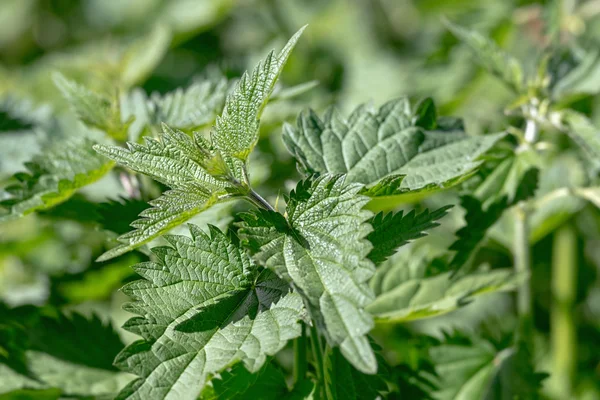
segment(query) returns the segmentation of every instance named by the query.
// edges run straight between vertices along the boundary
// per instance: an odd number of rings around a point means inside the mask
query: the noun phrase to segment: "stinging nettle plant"
[[[82,348],[90,345],[76,333],[93,325],[108,352],[91,364],[82,356],[75,362],[96,386],[57,384],[62,394],[77,396],[115,396],[119,399],[258,399],[493,398],[499,394],[521,399],[536,398],[541,376],[532,365],[532,311],[528,280],[530,273],[530,243],[557,227],[537,226],[535,213],[556,196],[574,196],[599,204],[598,188],[594,187],[600,146],[594,126],[584,116],[557,103],[568,85],[550,81],[546,59],[538,75],[526,82],[520,63],[484,37],[448,23],[450,30],[475,51],[481,62],[508,85],[518,98],[506,111],[524,118],[525,128],[481,135],[467,135],[462,119],[438,115],[432,98],[415,103],[403,96],[380,105],[362,104],[346,115],[331,106],[321,116],[311,109],[300,112],[295,122],[282,125],[282,140],[302,176],[293,189],[270,202],[255,189],[253,157],[260,135],[261,116],[270,102],[312,88],[312,83],[282,90],[275,85],[305,27],[294,34],[280,52],[272,52],[238,80],[206,78],[184,90],[149,97],[131,85],[135,77],[123,78],[117,91],[102,94],[56,73],[53,80],[84,125],[104,134],[60,141],[27,164],[28,173],[18,173],[0,204],[0,222],[37,212],[61,214],[61,206],[77,200],[76,191],[115,170],[130,199],[105,203],[85,217],[111,232],[112,246],[96,261],[112,262],[142,251],[148,259],[132,266],[141,279],[128,282],[121,290],[132,300],[123,307],[134,316],[122,327],[140,338],[126,346],[101,320],[74,316],[39,319],[37,329],[56,332]],[[477,338],[458,332],[443,332],[441,340],[423,336],[428,355],[417,363],[390,362],[376,339],[403,324],[449,313],[490,292],[518,290],[518,328],[508,341],[496,330]],[[545,128],[565,134],[578,145],[589,174],[588,184],[555,189],[539,132]],[[53,390],[40,382],[55,378],[30,365],[18,339],[25,329],[6,323],[9,347],[0,342],[0,366],[26,380],[25,388]],[[464,223],[444,252],[424,247],[399,248],[424,236],[447,216],[455,201],[465,210]],[[476,257],[489,238],[511,250],[515,268],[491,268]],[[433,209],[397,210],[453,188],[459,190],[460,198],[442,197]],[[233,222],[222,224],[210,211],[237,201]],[[29,344],[36,356],[51,360],[57,353],[37,337]],[[288,348],[293,347],[293,379],[287,379],[279,366]],[[183,235],[180,226],[203,213],[212,224],[188,224]],[[119,215],[140,214],[128,228]],[[573,245],[568,231],[557,240]],[[12,317],[10,311],[0,307],[0,316]],[[505,378],[519,383],[506,389]],[[67,369],[54,375],[73,374]]]
[[[284,127],[284,140],[306,178],[286,197],[283,213],[275,209],[251,187],[249,157],[258,139],[260,118],[287,58],[305,28],[296,33],[279,53],[272,52],[250,73],[245,73],[229,94],[208,138],[195,131],[191,135],[163,124],[160,136],[145,139],[144,144],[128,143],[126,147],[97,144],[93,149],[117,163],[161,182],[170,188],[131,224],[136,229],[117,238],[120,244],[99,257],[102,261],[135,249],[219,202],[244,199],[256,208],[241,214],[235,229],[226,233],[211,225],[208,233],[190,224],[191,237],[163,235],[170,246],[152,248],[153,260],[133,267],[145,280],[131,282],[122,290],[134,300],[125,309],[138,315],[127,322],[124,328],[144,338],[126,347],[116,359],[115,366],[139,376],[120,392],[119,398],[195,398],[205,390],[218,390],[218,376],[240,361],[248,372],[262,375],[267,361],[293,339],[295,343],[295,383],[291,392],[300,397],[312,392],[322,398],[336,397],[331,363],[343,365],[347,373],[372,375],[378,373],[378,361],[368,336],[377,321],[400,321],[449,311],[480,291],[510,289],[516,284],[510,272],[504,271],[466,281],[449,281],[437,294],[440,298],[418,300],[418,293],[413,293],[413,304],[398,301],[407,296],[406,288],[372,288],[377,266],[394,254],[399,247],[437,225],[450,206],[443,207],[434,212],[373,214],[365,206],[389,208],[455,185],[472,176],[483,160],[479,158],[506,135],[502,133],[478,137],[466,136],[460,119],[438,118],[431,99],[413,107],[406,98],[394,100],[377,109],[363,105],[346,118],[333,108],[321,119],[312,110],[299,115],[297,124]],[[315,373],[308,372],[308,353]],[[384,383],[382,393],[390,391]]]

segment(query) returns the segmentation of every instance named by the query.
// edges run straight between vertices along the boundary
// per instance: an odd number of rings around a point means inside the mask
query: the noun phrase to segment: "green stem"
[[[275,211],[275,209],[261,196],[251,188],[248,188],[249,190],[247,194],[248,199],[254,204],[261,208],[265,209],[269,211]]]
[[[307,370],[307,346],[306,327],[304,323],[301,323],[301,336],[294,340],[294,377],[294,385],[296,385],[300,382],[305,379]]]
[[[322,390],[324,390],[324,363],[322,346],[320,338],[316,326],[312,325],[310,329],[312,350],[314,358],[317,376],[317,379]],[[322,398],[326,398],[323,395]]]
[[[514,250],[514,263],[516,272],[524,276],[525,280],[519,288],[517,295],[517,307],[519,319],[519,325],[517,333],[517,340],[529,343],[531,342],[533,331],[533,318],[530,279],[531,272],[530,261],[529,232],[528,213],[527,206],[523,201],[516,206],[515,221]]]
[[[554,235],[552,263],[552,296],[553,302],[551,310],[551,335],[553,362],[553,371],[561,398],[571,398],[572,391],[576,368],[577,339],[573,311],[577,290],[577,237],[574,228],[570,225],[565,225],[557,230]]]

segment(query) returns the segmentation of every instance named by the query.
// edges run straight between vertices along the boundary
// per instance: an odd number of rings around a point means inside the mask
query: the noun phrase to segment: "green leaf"
[[[477,159],[503,137],[504,133],[474,137],[467,136],[460,126],[446,126],[436,121],[435,125],[438,130],[427,131],[417,123],[429,127],[434,125],[430,102],[423,103],[414,113],[406,97],[385,103],[378,111],[364,105],[360,106],[346,119],[334,108],[329,109],[322,120],[311,110],[301,113],[298,118],[296,126],[285,124],[283,139],[288,149],[299,163],[301,171],[306,174],[346,174],[348,182],[357,182],[370,186],[364,193],[375,198],[374,203],[383,207],[390,208],[406,200],[413,201],[426,194],[456,185],[471,175],[482,162]],[[420,193],[417,198],[414,192]]]
[[[144,81],[161,61],[169,48],[171,41],[172,35],[169,28],[165,25],[161,24],[155,24],[152,30],[143,36],[135,40],[126,47],[121,56],[119,62],[119,75],[120,81],[127,89]]]
[[[201,396],[202,400],[243,400],[247,399],[276,400],[284,399],[289,400],[296,399],[298,400],[307,398],[312,388],[312,383],[308,380],[301,384],[298,391],[290,392],[287,385],[284,373],[271,362],[267,362],[257,373],[251,373],[239,363],[235,365],[229,370],[220,373],[218,378],[212,379],[211,384],[204,389]]]
[[[62,393],[60,389],[54,388],[48,389],[20,389],[9,392],[8,393],[0,394],[0,400],[27,400],[31,399],[42,400],[59,400]]]
[[[126,140],[129,126],[133,119],[132,117],[127,121],[122,120],[120,104],[116,95],[112,99],[105,95],[94,92],[75,82],[66,78],[61,73],[55,73],[53,78],[55,84],[60,90],[71,107],[80,120],[85,124],[93,128],[96,128],[105,132],[110,136],[118,140]]]
[[[436,221],[444,217],[452,206],[450,205],[441,208],[431,213],[426,209],[418,215],[415,209],[404,215],[403,211],[392,213],[385,214],[381,212],[372,218],[370,222],[374,230],[367,237],[373,246],[371,251],[368,256],[376,265],[379,264],[395,253],[397,249],[410,241],[427,235],[425,231],[433,228],[439,225]]]
[[[186,185],[164,192],[162,196],[149,202],[151,207],[146,209],[139,214],[139,218],[130,224],[134,229],[118,237],[117,241],[121,243],[101,255],[97,260],[99,262],[108,260],[135,249],[191,219],[194,216],[205,210],[217,202],[217,196],[211,193],[201,184],[191,182]]]
[[[260,62],[251,74],[245,73],[237,84],[233,92],[228,95],[223,112],[217,119],[211,136],[215,147],[221,151],[223,155],[237,158],[245,161],[258,141],[260,117],[278,78],[292,50],[305,28],[304,26],[291,38],[279,54],[275,55],[273,51],[268,55],[264,61]]]
[[[503,346],[484,337],[480,338],[468,337],[456,333],[451,336],[447,335],[444,342],[430,349],[430,355],[440,378],[439,391],[435,394],[435,398],[441,400],[463,400],[478,399],[491,400],[500,398],[521,399],[538,399],[538,391],[545,374],[536,373],[523,349],[518,346]]]
[[[591,121],[584,115],[571,110],[567,110],[563,112],[563,118],[564,122],[567,126],[567,132],[573,141],[578,145],[586,159],[592,167],[592,175],[596,175],[600,170],[600,129],[593,125]]]
[[[148,175],[174,189],[166,192],[160,197],[150,202],[152,208],[144,210],[132,225],[136,229],[119,237],[118,240],[121,244],[102,255],[98,260],[103,261],[114,257],[136,248],[169,231],[217,202],[221,196],[225,196],[230,190],[238,190],[227,182],[213,178],[206,170],[208,150],[204,147],[205,143],[196,135],[196,141],[186,134],[163,125],[163,135],[158,139],[145,138],[145,145],[128,143],[128,149],[115,146],[95,145],[94,150],[137,172]]]
[[[536,151],[532,149],[528,149],[516,153],[512,153],[508,156],[503,157],[503,161],[501,161],[475,190],[474,194],[482,203],[484,208],[488,207],[493,203],[500,200],[504,196],[506,196],[508,204],[514,204],[517,198],[526,198],[532,196],[537,187],[537,181],[538,169],[542,167],[543,163]],[[524,193],[523,190],[529,190],[529,193]]]
[[[522,201],[532,197],[537,188],[539,171],[536,167],[531,168],[528,163],[526,171],[517,160],[511,168],[501,190],[506,190],[507,194],[501,197],[491,197],[495,200],[486,207],[481,201],[474,197],[468,195],[461,197],[461,206],[466,210],[465,219],[466,225],[456,232],[457,239],[448,249],[456,252],[449,266],[455,273],[465,266],[468,271],[468,264],[473,256],[483,243],[490,228],[499,221],[505,210]],[[488,179],[499,179],[493,172]]]
[[[357,184],[346,185],[345,176],[324,176],[312,181],[308,180],[300,183],[290,195],[286,210],[287,220],[279,213],[265,211],[245,214],[239,231],[241,238],[247,242],[251,248],[259,251],[253,258],[292,284],[307,302],[310,314],[331,347],[339,346],[344,356],[360,371],[371,374],[375,373],[377,366],[375,358],[366,335],[373,326],[372,318],[364,309],[374,298],[367,282],[374,272],[374,266],[367,256],[372,247],[366,236],[373,230],[367,221],[373,214],[361,208],[368,202],[368,198],[359,194],[362,186]]]
[[[500,79],[519,95],[524,91],[524,77],[523,68],[518,60],[503,50],[495,43],[477,32],[466,29],[445,20],[445,24],[452,33],[472,50],[480,64]]]
[[[461,205],[465,210],[465,225],[456,232],[457,240],[448,249],[456,252],[449,265],[452,270],[457,271],[467,264],[472,257],[483,242],[489,229],[497,222],[508,207],[507,197],[503,197],[494,202],[485,209],[480,201],[474,197],[466,195],[461,198]]]
[[[114,396],[121,386],[125,385],[132,377],[127,374],[118,372],[112,364],[114,358],[123,347],[121,340],[110,324],[104,323],[97,316],[85,317],[76,313],[68,315],[60,313],[51,316],[46,314],[40,309],[22,307],[5,311],[2,315],[2,320],[20,326],[22,330],[23,346],[20,350],[24,352],[28,375],[8,368],[4,365],[0,365],[0,393],[4,393],[4,398],[18,398],[17,395],[24,395],[29,390],[35,390],[37,394],[60,392],[64,396]]]
[[[251,74],[245,73],[237,84],[233,92],[228,95],[223,112],[216,120],[215,127],[211,135],[213,142],[223,155],[237,158],[245,161],[258,141],[260,118],[263,110],[273,90],[275,84],[289,56],[305,27],[295,33],[277,56],[272,50],[264,61],[260,62]]]
[[[522,278],[509,269],[500,269],[488,271],[475,272],[463,277],[456,277],[450,272],[427,277],[425,273],[431,262],[429,257],[417,259],[411,255],[407,262],[405,258],[399,257],[392,258],[378,268],[370,284],[377,297],[367,308],[377,322],[390,323],[401,323],[440,315],[450,312],[468,304],[477,296],[491,292],[513,290],[520,284]]]
[[[593,49],[586,53],[578,64],[571,69],[555,83],[552,93],[553,97],[559,100],[565,96],[585,94],[592,95],[597,94],[600,90],[600,51]]]
[[[113,167],[114,163],[107,160],[95,153],[92,148],[93,143],[89,139],[80,138],[58,142],[46,149],[43,154],[35,156],[26,166],[29,171],[15,174],[13,180],[18,181],[13,185],[9,186],[4,189],[9,195],[8,199],[2,200],[0,204],[0,222],[29,214],[35,211],[47,209],[63,202],[69,198],[80,188],[94,182],[103,176]],[[2,208],[7,210],[2,214]]]
[[[214,123],[217,115],[223,108],[226,96],[230,89],[230,84],[223,76],[218,79],[208,80],[197,82],[185,89],[179,88],[172,92],[162,95],[154,92],[147,103],[150,124],[157,126],[163,123],[175,129],[191,132]]]
[[[117,358],[114,365],[140,376],[119,394],[118,399],[196,399],[212,374],[218,373],[240,360],[251,373],[259,371],[269,355],[274,355],[291,339],[300,335],[299,320],[302,316],[302,301],[299,295],[289,292],[289,286],[270,271],[257,268],[246,253],[216,228],[210,226],[210,236],[195,226],[190,225],[191,238],[180,236],[164,236],[172,247],[160,247],[152,249],[158,261],[139,264],[133,268],[145,279],[133,282],[124,287],[123,291],[135,300],[125,308],[138,316],[127,321],[124,328],[144,338],[129,345]]]
[[[368,375],[359,371],[350,364],[338,349],[333,349],[329,348],[324,359],[325,388],[327,392],[327,398],[334,399],[355,400],[380,398],[383,393],[387,392],[388,387],[382,375],[378,374],[374,375]]]

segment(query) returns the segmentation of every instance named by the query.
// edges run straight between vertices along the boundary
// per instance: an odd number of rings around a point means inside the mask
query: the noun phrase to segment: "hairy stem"
[[[516,206],[515,219],[514,252],[514,263],[516,272],[525,276],[525,280],[519,288],[517,295],[517,307],[519,319],[519,327],[517,333],[517,340],[530,343],[532,332],[533,334],[533,318],[530,279],[531,270],[530,261],[529,232],[528,211],[526,203],[521,202]]]
[[[294,340],[294,369],[293,371],[294,385],[296,385],[304,379],[306,375],[307,367],[307,346],[306,327],[304,323],[301,323],[301,336]]]
[[[554,235],[552,263],[552,298],[553,302],[551,310],[551,337],[553,361],[553,374],[557,382],[557,388],[562,398],[572,398],[573,378],[575,377],[576,367],[577,339],[573,311],[577,290],[577,237],[573,227],[569,225],[565,225],[557,230]]]

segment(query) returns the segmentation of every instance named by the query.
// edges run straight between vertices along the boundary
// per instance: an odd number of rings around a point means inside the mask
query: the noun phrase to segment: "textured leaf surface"
[[[437,272],[449,270],[447,265],[436,265],[443,261],[436,258],[436,251],[429,247],[424,247],[417,250],[405,251],[398,253],[379,266],[374,276],[370,281],[370,285],[377,297],[366,309],[374,315],[376,321],[398,323],[426,318],[444,314],[470,303],[474,297],[490,292],[512,290],[516,288],[524,278],[508,269],[498,269],[487,271],[477,271],[463,277],[457,277],[448,272]]]
[[[0,221],[20,217],[38,210],[48,209],[68,199],[80,188],[97,180],[107,173],[114,164],[94,152],[92,148],[93,143],[87,139],[74,139],[64,142],[58,142],[41,154],[35,157],[26,165],[28,172],[18,173],[13,176],[17,183],[3,189],[9,194],[9,198],[0,202]],[[5,212],[1,213],[4,207]]]
[[[460,125],[448,126],[442,123],[432,123],[432,117],[424,118],[421,107],[413,111],[408,100],[403,98],[385,103],[378,111],[362,104],[346,120],[336,109],[330,109],[322,120],[311,110],[301,113],[295,127],[289,124],[284,127],[284,141],[289,151],[295,156],[303,172],[308,174],[317,173],[347,174],[347,182],[356,182],[371,186],[365,193],[372,197],[390,197],[413,191],[429,192],[454,185],[465,179],[482,162],[477,159],[495,144],[504,134],[471,137],[465,134]],[[429,127],[435,126],[437,130],[425,130],[419,123]]]
[[[504,51],[495,43],[477,32],[469,30],[449,22],[445,21],[446,25],[453,34],[460,40],[470,47],[481,65],[499,78],[517,93],[521,94],[524,84],[524,78],[523,69],[519,61],[509,54]]]
[[[347,185],[343,176],[324,176],[315,180],[300,183],[290,196],[286,210],[287,220],[280,214],[272,212],[246,214],[239,233],[257,253],[254,258],[292,284],[307,302],[311,316],[332,347],[339,346],[343,354],[358,370],[368,373],[376,372],[376,361],[366,335],[373,326],[372,317],[363,309],[373,300],[373,294],[367,283],[374,271],[374,266],[367,256],[372,248],[366,237],[372,229],[367,220],[371,217],[371,213],[361,208],[368,202],[368,198],[359,194],[362,186],[355,184]]]
[[[120,245],[110,250],[100,257],[100,261],[109,259],[136,248],[165,233],[172,228],[185,222],[217,201],[218,197],[226,194],[228,186],[225,182],[214,178],[206,172],[204,167],[206,160],[206,149],[185,133],[171,129],[164,125],[164,133],[159,140],[147,138],[145,145],[128,143],[129,149],[115,146],[97,145],[93,147],[100,153],[133,170],[149,176],[173,188],[151,202],[152,208],[144,210],[132,225],[136,229],[119,237]]]
[[[370,222],[374,230],[368,236],[369,241],[373,244],[373,248],[368,256],[375,264],[379,264],[395,253],[397,249],[412,240],[422,237],[427,235],[424,231],[434,228],[439,225],[436,221],[444,217],[452,206],[445,206],[433,212],[426,210],[418,214],[413,210],[406,214],[401,211],[396,213],[391,213],[385,214],[382,212],[373,217]]]
[[[243,250],[230,241],[221,231],[211,226],[210,237],[192,224],[190,238],[182,236],[164,236],[172,247],[160,247],[152,249],[159,261],[139,264],[134,269],[146,279],[130,283],[122,290],[136,300],[125,308],[138,316],[129,320],[123,328],[144,337],[126,348],[116,359],[115,365],[140,377],[121,392],[118,399],[196,399],[210,375],[221,371],[239,361],[251,372],[259,371],[268,356],[276,353],[291,339],[301,334],[298,321],[302,316],[302,302],[300,296],[289,292],[289,285],[266,269],[260,272]]]
[[[223,108],[230,85],[225,77],[214,80],[208,80],[195,83],[185,89],[179,88],[162,96],[156,93],[151,96],[147,103],[150,123],[156,126],[164,123],[171,127],[188,132],[204,127],[214,122],[217,115]]]
[[[244,73],[234,90],[228,95],[223,112],[217,119],[212,136],[213,143],[224,155],[234,157],[245,161],[258,140],[260,117],[278,78],[291,52],[299,38],[305,28],[301,28],[288,42],[279,54],[272,52],[257,66],[251,74]]]

